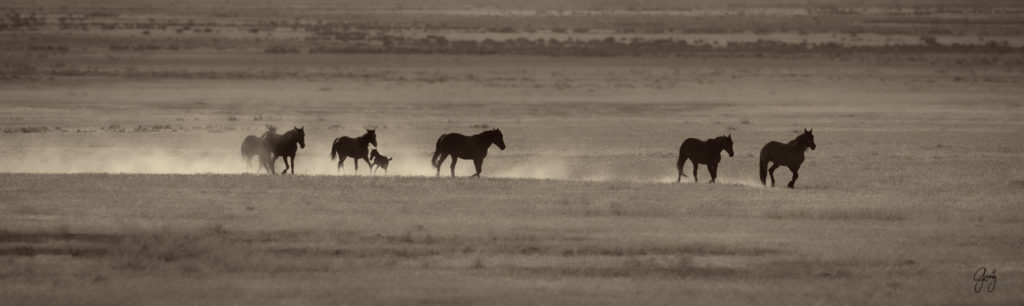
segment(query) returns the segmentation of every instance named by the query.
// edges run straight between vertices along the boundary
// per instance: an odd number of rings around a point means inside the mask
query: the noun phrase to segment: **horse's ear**
[[[303,130],[304,130],[304,126],[303,126],[298,129]]]
[[[813,129],[811,129],[808,131],[809,133],[813,132]]]
[[[728,133],[727,138],[731,139],[731,134],[729,134]]]

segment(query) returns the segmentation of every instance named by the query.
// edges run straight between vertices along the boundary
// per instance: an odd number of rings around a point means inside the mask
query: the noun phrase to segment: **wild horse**
[[[281,174],[285,174],[290,168],[294,175],[295,162],[295,158],[298,148],[304,148],[305,144],[304,137],[305,137],[304,128],[295,128],[281,135],[271,132],[266,133],[263,138],[265,149],[270,153],[270,157],[265,161],[267,165],[264,165],[270,174],[275,173],[274,166],[278,157],[283,157],[286,167]],[[289,166],[289,156],[292,160]]]
[[[390,162],[393,158],[385,156],[379,153],[378,149],[373,149],[370,154],[370,159],[372,163],[371,167],[371,175],[375,173],[376,169],[380,169],[384,169],[384,175],[386,175],[389,167]],[[375,170],[374,166],[376,166]]]
[[[503,150],[506,148],[501,131],[498,129],[493,129],[471,136],[467,136],[456,133],[450,133],[441,135],[436,143],[436,148],[431,161],[432,165],[437,171],[436,175],[440,176],[440,166],[449,155],[452,157],[451,168],[451,176],[455,177],[455,171],[456,163],[459,158],[464,159],[471,159],[474,161],[476,172],[472,177],[479,177],[482,170],[482,163],[487,154],[487,150],[492,144],[497,145],[499,149]]]
[[[727,136],[722,136],[704,141],[694,138],[687,138],[681,145],[679,151],[679,157],[677,163],[678,173],[677,182],[681,182],[681,177],[687,176],[683,173],[683,168],[687,160],[691,161],[693,165],[693,177],[695,182],[697,182],[698,164],[706,164],[711,177],[710,183],[714,183],[716,179],[718,165],[721,159],[721,151],[726,151],[730,157],[734,157],[733,144],[731,134]]]
[[[369,160],[369,151],[368,146],[372,144],[375,147],[377,147],[377,140],[375,130],[367,129],[365,134],[359,137],[353,138],[345,136],[337,138],[334,141],[331,150],[331,160],[341,157],[337,165],[339,173],[342,169],[343,163],[348,156],[354,158],[355,168],[355,173],[358,173],[358,160],[363,159],[372,170],[372,166]]]
[[[246,160],[248,167],[251,167],[251,161],[254,156],[259,156],[258,165],[261,171],[267,164],[270,157],[269,151],[266,150],[262,138],[277,131],[275,127],[268,126],[268,131],[261,136],[250,135],[245,138],[241,146],[241,152],[242,158]],[[267,168],[268,172],[271,169]]]
[[[804,129],[804,132],[793,140],[785,144],[774,141],[767,143],[760,152],[760,161],[759,165],[760,173],[760,179],[763,185],[766,184],[766,174],[771,177],[772,188],[775,186],[774,171],[780,166],[787,166],[792,172],[792,179],[786,187],[793,188],[798,177],[798,172],[805,158],[804,155],[808,147],[813,151],[816,147],[811,130]],[[773,163],[769,169],[768,166],[769,162]]]

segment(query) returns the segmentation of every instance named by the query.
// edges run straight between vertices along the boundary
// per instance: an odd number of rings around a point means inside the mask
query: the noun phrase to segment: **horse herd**
[[[304,128],[297,127],[279,136],[273,127],[261,136],[249,135],[243,141],[241,148],[242,157],[251,165],[252,158],[258,156],[259,167],[272,174],[276,172],[275,165],[278,156],[284,160],[285,168],[280,174],[288,173],[289,168],[294,175],[296,151],[305,147],[305,135]],[[505,146],[500,129],[493,129],[471,136],[454,133],[443,134],[437,139],[436,148],[431,163],[440,176],[440,167],[446,158],[452,156],[451,175],[455,176],[455,169],[458,158],[473,160],[476,170],[474,177],[479,177],[482,170],[483,159],[486,157],[488,148],[493,144],[504,150]],[[353,158],[355,172],[357,173],[360,158],[370,167],[371,175],[380,168],[386,174],[392,158],[385,156],[376,149],[378,147],[375,130],[367,129],[365,134],[356,138],[345,136],[336,138],[333,142],[330,154],[331,160],[338,159],[338,171],[342,170],[344,162],[347,158]],[[372,144],[374,149],[369,149]]]
[[[436,171],[436,176],[440,175],[441,164],[450,156],[452,160],[450,165],[451,177],[455,177],[455,169],[458,159],[473,160],[476,171],[473,177],[479,177],[482,170],[483,160],[492,144],[502,150],[506,148],[501,131],[497,128],[470,136],[454,133],[443,134],[437,140],[431,162]],[[250,135],[245,138],[241,147],[242,156],[251,165],[252,157],[259,157],[259,167],[272,174],[276,173],[275,168],[276,159],[281,156],[286,166],[281,174],[287,173],[289,168],[294,175],[296,151],[305,147],[305,128],[297,127],[281,135],[277,134],[275,129],[271,128],[261,136]],[[812,131],[805,129],[803,133],[787,143],[772,141],[768,143],[761,149],[759,157],[759,174],[761,182],[766,185],[766,178],[771,177],[771,186],[775,186],[774,171],[781,166],[786,166],[792,173],[792,179],[786,186],[793,189],[806,150],[816,148]],[[680,146],[677,164],[678,172],[677,183],[684,177],[683,167],[688,160],[693,164],[693,178],[696,183],[699,164],[706,164],[711,178],[710,183],[715,182],[722,151],[726,151],[730,157],[734,156],[731,134],[707,140],[688,138]],[[367,129],[365,134],[356,138],[345,136],[334,139],[330,155],[332,160],[338,159],[338,171],[342,170],[344,161],[348,158],[353,158],[356,173],[360,159],[364,160],[369,167],[372,175],[377,169],[383,169],[386,175],[391,158],[383,155],[377,150],[377,137],[374,129]]]

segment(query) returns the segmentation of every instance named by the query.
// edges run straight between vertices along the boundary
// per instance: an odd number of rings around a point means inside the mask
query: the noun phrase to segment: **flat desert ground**
[[[711,52],[598,56],[387,52],[277,53],[253,48],[288,33],[256,34],[263,38],[182,39],[184,43],[237,44],[241,47],[130,51],[92,45],[133,41],[115,32],[56,30],[41,26],[36,30],[2,30],[4,79],[0,84],[0,300],[9,305],[62,304],[118,305],[395,304],[570,304],[589,305],[656,304],[1018,304],[1024,301],[1024,57],[1015,52],[882,51],[739,54]],[[270,124],[280,132],[303,126],[307,145],[297,153],[295,175],[267,175],[246,164],[238,151],[244,136],[262,134]],[[508,149],[491,147],[480,178],[472,178],[472,161],[460,160],[455,177],[437,176],[429,161],[438,136],[447,132],[471,134],[500,127]],[[795,189],[784,188],[791,172],[778,169],[779,189],[760,185],[757,152],[769,141],[789,142],[805,129],[813,129],[817,148],[808,152]],[[716,184],[709,184],[706,167],[677,184],[676,159],[682,140],[732,135],[736,156],[723,156]],[[350,158],[341,170],[328,154],[334,138],[359,135],[375,127],[380,151],[394,158],[387,175],[370,175],[365,163],[356,172]],[[998,276],[994,290],[975,293],[976,271]],[[154,42],[176,35],[173,28],[145,35]],[[66,52],[42,48],[67,45]],[[212,20],[236,20],[216,14]]]

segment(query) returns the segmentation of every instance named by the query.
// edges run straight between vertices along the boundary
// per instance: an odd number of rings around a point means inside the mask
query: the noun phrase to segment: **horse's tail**
[[[435,151],[432,157],[431,162],[432,167],[436,169],[439,169],[440,165],[437,164],[437,159],[441,152],[441,144],[442,140],[449,134],[442,134],[438,139],[435,146]]]
[[[686,176],[682,171],[683,168],[687,159],[684,155],[683,151],[683,147],[681,144],[680,149],[679,156],[677,162],[677,167],[680,176],[684,177]]]
[[[255,136],[250,135],[245,138],[241,146],[240,152],[243,159],[251,160],[253,155],[255,155],[256,151],[256,145],[252,142],[257,141],[261,141]]]
[[[769,145],[765,145],[760,152],[759,165],[759,170],[760,180],[764,186],[766,184],[767,170],[767,165],[769,161],[768,150]]]
[[[331,155],[331,160],[335,160],[337,156],[337,146],[341,138],[336,138],[333,142],[330,155]]]

